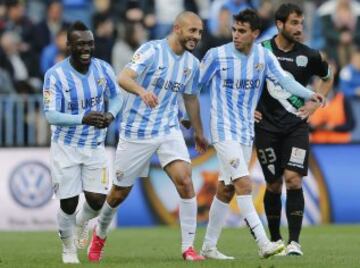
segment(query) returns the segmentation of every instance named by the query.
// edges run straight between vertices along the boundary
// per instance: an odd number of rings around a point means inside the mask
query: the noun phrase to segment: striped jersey
[[[76,71],[71,65],[68,57],[48,70],[45,74],[43,89],[43,97],[44,111],[57,111],[63,113],[76,115],[79,114],[85,114],[91,111],[97,111],[101,112],[105,111],[104,98],[106,96],[112,98],[120,93],[120,89],[117,84],[114,73],[109,64],[99,59],[93,58],[89,67],[87,74],[82,74]],[[106,129],[98,129],[93,126],[85,125],[67,126],[51,125],[52,137],[52,141],[57,142],[76,147],[80,147],[95,148],[100,145],[103,145],[106,133]]]
[[[124,102],[121,117],[120,137],[127,139],[146,139],[169,134],[171,131],[180,129],[178,118],[178,94],[198,94],[199,90],[198,84],[199,78],[199,62],[190,52],[186,51],[181,55],[176,55],[169,46],[167,38],[148,42],[144,44],[135,52],[131,62],[125,66],[131,69],[137,73],[137,83],[142,86],[145,90],[153,92],[157,96],[159,104],[153,108],[147,107],[140,97],[134,94],[127,93]]]
[[[279,77],[284,77],[288,75],[284,72],[276,58],[270,51],[264,48],[259,44],[254,44],[249,54],[246,55],[236,50],[232,42],[209,50],[203,59],[200,66],[200,88],[210,87],[211,105],[210,117],[211,137],[213,143],[223,141],[230,140],[237,141],[245,145],[251,145],[254,137],[254,113],[258,100],[263,88],[264,80],[269,79],[277,83]]]

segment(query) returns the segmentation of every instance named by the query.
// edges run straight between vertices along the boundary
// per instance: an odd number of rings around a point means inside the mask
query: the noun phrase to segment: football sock
[[[247,225],[250,229],[251,233],[255,240],[257,244],[260,248],[262,247],[269,242],[269,241],[267,237],[263,226],[257,213],[253,204],[252,196],[250,195],[238,195],[237,197],[237,201],[240,211],[240,215],[244,220]]]
[[[59,235],[62,240],[71,237],[73,234],[73,230],[75,223],[75,213],[70,215],[63,212],[61,208],[59,208],[57,215],[58,226],[59,230]]]
[[[101,239],[105,239],[107,235],[109,227],[116,212],[117,208],[113,208],[109,205],[107,201],[105,201],[98,218],[98,223],[96,227],[96,233]]]
[[[287,190],[286,211],[287,218],[288,222],[289,236],[289,243],[292,241],[299,242],[299,238],[302,225],[303,216],[304,210],[304,199],[303,192],[302,188],[298,189],[292,190]]]
[[[281,193],[274,193],[267,190],[265,191],[264,200],[264,204],[266,216],[268,222],[268,226],[271,238],[271,241],[277,241],[282,238],[280,234],[280,228],[281,210],[282,206],[281,197]]]
[[[78,213],[76,215],[76,225],[82,226],[80,225],[82,225],[88,221],[96,217],[100,212],[100,211],[101,210],[97,211],[91,208],[89,204],[85,201],[82,207]]]
[[[180,199],[179,214],[180,225],[181,229],[182,241],[181,247],[183,252],[188,249],[188,248],[193,246],[193,244],[195,236],[197,220],[197,204],[196,197],[189,199]]]
[[[212,248],[216,247],[220,234],[225,223],[225,219],[228,212],[229,204],[225,203],[221,201],[215,196],[212,202],[209,213],[209,219],[204,240],[203,247]]]

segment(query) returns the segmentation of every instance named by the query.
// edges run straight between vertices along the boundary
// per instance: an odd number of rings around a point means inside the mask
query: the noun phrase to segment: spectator
[[[113,48],[112,53],[112,65],[117,75],[127,63],[129,63],[134,53],[139,46],[146,41],[146,33],[144,27],[141,23],[137,22],[126,22],[124,25],[124,34],[119,36]]]
[[[111,54],[114,43],[114,23],[109,14],[107,13],[101,14],[103,13],[99,13],[94,16],[93,25],[94,23],[94,32],[95,44],[94,57],[96,57],[106,61],[106,62],[111,63]]]
[[[19,50],[20,43],[21,43],[19,38],[14,32],[8,31],[1,36],[0,43],[0,67],[7,71],[10,75],[15,88],[18,93],[34,93],[38,91],[41,86],[41,82],[39,78],[39,73],[37,64],[37,60],[35,59],[33,54],[27,51],[24,52]]]
[[[333,90],[328,94],[327,100],[328,99],[327,105],[323,108],[318,109],[310,118],[310,130],[311,128],[310,142],[315,143],[347,143],[351,141],[351,130],[353,130],[355,126],[354,118],[350,102],[344,95],[342,92]]]
[[[63,20],[63,10],[62,3],[58,0],[51,0],[47,7],[47,14],[45,19],[35,26],[36,36],[34,39],[34,48],[36,52],[40,54],[44,47],[55,41],[55,37],[59,31],[59,30],[63,28],[68,28],[69,24]]]
[[[45,74],[46,71],[58,62],[62,60],[66,57],[66,43],[67,39],[66,35],[67,33],[67,29],[63,28],[61,29],[60,29],[56,36],[54,41],[43,49],[40,60],[40,65],[42,74]]]
[[[341,68],[339,79],[339,88],[341,92],[343,92],[346,97],[353,97],[355,96],[360,97],[360,47],[356,47],[353,51],[351,58],[350,64],[346,65],[342,70]]]
[[[19,40],[19,50],[23,52],[30,51],[32,50],[32,43],[34,39],[34,27],[32,23],[25,14],[25,7],[23,1],[17,0],[5,0],[5,5],[7,10],[6,15],[7,13],[5,28],[2,30],[7,31],[12,31],[18,35],[20,39]]]
[[[348,63],[350,59],[350,54],[353,42],[354,43],[360,44],[360,22],[359,18],[360,14],[360,4],[355,1],[347,0],[333,0],[325,3],[319,8],[320,22],[322,29],[322,33],[324,40],[324,49],[331,59],[335,59],[336,62],[341,68]],[[314,27],[318,27],[316,24]]]

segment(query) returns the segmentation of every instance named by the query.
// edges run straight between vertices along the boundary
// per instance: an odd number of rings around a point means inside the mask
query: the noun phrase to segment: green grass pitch
[[[180,234],[178,229],[174,227],[140,228],[124,228],[112,231],[109,236],[105,249],[104,258],[100,264],[89,264],[86,258],[86,250],[79,252],[81,265],[62,265],[60,256],[61,250],[60,242],[55,232],[0,232],[0,267],[22,268],[29,267],[111,267],[162,267],[166,268],[185,267],[245,267],[266,268],[289,267],[322,267],[326,268],[335,267],[360,267],[360,225],[328,225],[330,226],[308,227],[303,229],[301,240],[304,253],[304,257],[275,257],[265,260],[259,259],[255,243],[246,228],[236,229],[224,229],[218,246],[224,253],[235,256],[237,260],[231,261],[220,261],[208,260],[197,263],[189,263],[182,260],[180,253]],[[196,249],[200,248],[205,230],[202,226],[198,231],[196,239]]]

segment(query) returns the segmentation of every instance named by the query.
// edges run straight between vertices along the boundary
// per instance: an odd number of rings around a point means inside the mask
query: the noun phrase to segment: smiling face
[[[92,32],[87,30],[88,31],[73,31],[67,43],[68,50],[70,54],[71,59],[75,66],[81,69],[87,69],[91,62],[91,58],[93,54],[95,46],[94,45],[94,38]]]
[[[280,34],[286,39],[290,42],[300,42],[302,41],[303,33],[303,27],[304,19],[303,15],[298,15],[298,14],[294,12],[290,14],[285,22],[285,23],[281,21],[278,20],[276,23]]]
[[[193,16],[188,16],[180,23],[175,25],[175,31],[177,34],[179,43],[183,48],[185,50],[192,51],[194,50],[201,39],[203,31],[203,24],[201,20],[197,17]]]

